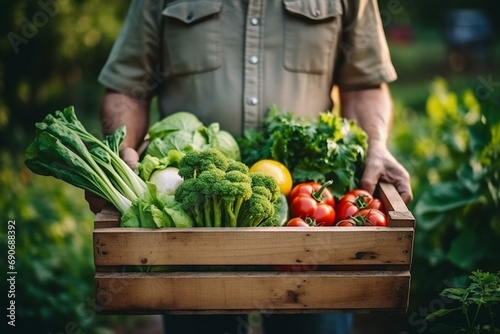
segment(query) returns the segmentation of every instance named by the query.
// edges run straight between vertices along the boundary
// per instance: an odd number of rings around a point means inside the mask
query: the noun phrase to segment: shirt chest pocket
[[[284,32],[284,66],[287,70],[297,72],[302,72],[314,74],[322,74],[332,66],[333,58],[333,47],[335,46],[341,23],[342,8],[339,0],[283,0],[285,13]]]
[[[187,74],[198,73],[213,70],[221,66],[220,13],[222,9],[222,2],[218,1],[175,1],[167,5],[162,13],[164,21],[163,30],[163,46],[165,71],[172,74]]]

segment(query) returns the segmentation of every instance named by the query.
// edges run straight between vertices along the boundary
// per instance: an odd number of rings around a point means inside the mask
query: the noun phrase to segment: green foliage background
[[[94,133],[99,133],[98,106],[103,89],[96,80],[127,11],[129,1],[65,0],[8,0],[0,2],[0,190],[0,237],[1,253],[6,255],[6,228],[8,220],[16,220],[16,299],[18,327],[16,333],[56,333],[80,330],[86,333],[112,332],[117,323],[131,324],[137,319],[129,317],[96,316],[93,304],[92,215],[83,197],[83,192],[56,180],[33,175],[23,165],[23,152],[33,136],[34,123],[56,109],[74,105],[84,125]],[[390,140],[391,150],[411,173],[415,199],[409,206],[417,219],[411,302],[408,314],[394,318],[383,333],[427,333],[433,323],[424,320],[425,315],[445,303],[438,295],[442,288],[463,284],[470,271],[476,269],[498,271],[500,230],[498,200],[500,166],[498,161],[500,104],[499,39],[495,37],[493,53],[490,58],[470,64],[460,71],[451,70],[442,34],[442,18],[446,9],[476,7],[484,9],[491,18],[500,11],[500,2],[493,0],[430,1],[380,0],[379,4],[399,80],[390,85],[395,104],[395,117]],[[409,29],[411,35],[403,40],[392,37],[403,29]],[[1,294],[7,291],[6,280],[1,279]],[[498,20],[493,19],[495,36],[499,33]]]

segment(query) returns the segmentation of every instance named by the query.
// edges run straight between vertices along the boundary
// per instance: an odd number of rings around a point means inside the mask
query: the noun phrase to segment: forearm
[[[150,100],[137,100],[127,95],[108,90],[104,94],[101,104],[100,117],[102,130],[104,134],[112,134],[119,126],[126,125],[126,135],[121,147],[129,147],[137,150],[144,140],[149,124],[149,114]]]
[[[360,127],[364,129],[368,136],[368,150],[365,162],[365,168],[360,183],[361,187],[373,193],[377,184],[381,181],[389,182],[395,185],[403,200],[408,204],[413,198],[410,181],[410,176],[403,166],[397,161],[389,151],[387,147],[388,135],[392,119],[392,103],[388,88],[384,85],[379,88],[375,88],[353,91],[348,91],[340,92],[341,109],[342,116],[351,119],[355,119]]]
[[[355,119],[360,127],[365,130],[368,136],[368,142],[370,146],[377,146],[381,144],[385,146],[387,143],[388,135],[392,119],[392,103],[388,88],[384,85],[379,88],[374,88],[351,91],[340,91],[340,96],[341,112],[342,116],[351,119]]]

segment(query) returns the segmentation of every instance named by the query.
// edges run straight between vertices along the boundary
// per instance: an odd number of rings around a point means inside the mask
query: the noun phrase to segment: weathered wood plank
[[[410,278],[410,272],[338,272],[280,273],[257,272],[253,273],[151,273],[147,274],[133,273],[96,273],[96,295],[98,310],[102,313],[131,311],[135,313],[164,313],[173,311],[206,310],[253,310],[263,313],[273,312],[277,310],[327,310],[386,309],[406,309]]]
[[[383,203],[385,207],[389,222],[388,221],[388,226],[393,227],[415,227],[415,219],[411,212],[408,209],[406,205],[393,185],[388,183],[380,182],[378,188],[380,195],[380,199]]]
[[[141,229],[125,228],[95,229],[94,234],[94,258],[96,266],[133,265],[237,265],[301,264],[378,265],[392,265],[410,264],[413,241],[413,228],[363,227],[337,227],[303,228],[275,227],[277,228],[205,228],[183,229]]]

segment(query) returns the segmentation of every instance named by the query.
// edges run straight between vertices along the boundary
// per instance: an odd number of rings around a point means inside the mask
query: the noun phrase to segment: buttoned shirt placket
[[[244,128],[252,128],[259,127],[261,120],[262,93],[263,49],[263,31],[265,0],[248,0],[247,14],[246,18],[245,31],[244,69],[243,92]]]

